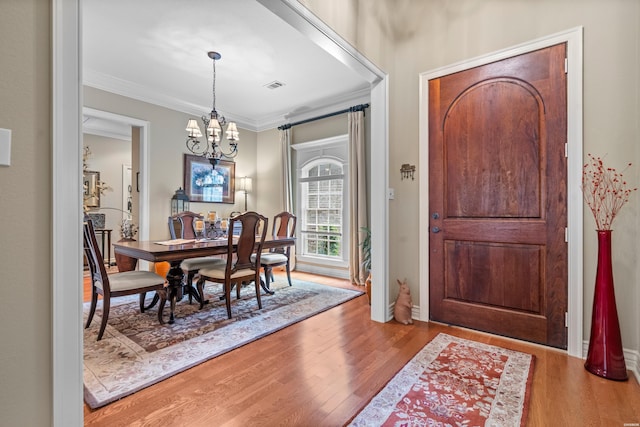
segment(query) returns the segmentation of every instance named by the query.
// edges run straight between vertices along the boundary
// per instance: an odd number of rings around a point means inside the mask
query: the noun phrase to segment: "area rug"
[[[351,422],[350,426],[443,426],[494,426],[513,427],[525,425],[533,368],[534,355],[527,354],[459,338],[440,333],[419,352],[371,401]]]
[[[292,280],[293,286],[289,287],[286,279],[277,279],[271,286],[275,295],[262,295],[263,308],[259,311],[253,285],[242,288],[240,301],[235,298],[235,290],[232,291],[232,319],[227,319],[225,303],[217,298],[223,293],[220,285],[208,283],[204,290],[210,302],[200,311],[198,303],[189,304],[186,297],[176,305],[176,319],[174,325],[160,325],[157,320],[157,307],[140,314],[137,295],[113,299],[107,327],[102,340],[96,341],[102,314],[102,302],[100,301],[90,328],[84,330],[84,401],[92,408],[98,408],[208,360],[359,296],[362,292],[332,287],[305,281]],[[84,318],[86,322],[90,303],[84,303]],[[169,312],[167,304],[165,308],[165,318]]]

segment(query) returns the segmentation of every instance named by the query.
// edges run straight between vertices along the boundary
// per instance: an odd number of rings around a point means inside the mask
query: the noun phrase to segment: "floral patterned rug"
[[[459,426],[471,427],[478,426],[496,426],[513,427],[525,425],[534,356],[523,353],[447,335],[441,333],[425,346],[371,401],[352,421],[351,426],[431,426],[436,427]]]
[[[112,303],[107,327],[102,340],[96,341],[102,314],[102,304],[100,300],[90,328],[84,330],[84,393],[86,403],[92,408],[97,408],[156,383],[196,365],[359,296],[363,293],[294,279],[291,288],[286,281],[276,277],[276,282],[271,284],[274,295],[261,294],[263,309],[258,310],[253,284],[242,288],[240,301],[235,298],[235,290],[232,291],[232,319],[227,319],[225,303],[217,298],[223,293],[219,284],[207,283],[205,293],[210,302],[201,310],[196,302],[189,304],[186,297],[176,305],[176,318],[174,325],[160,325],[157,320],[157,306],[143,313],[139,313],[138,296],[115,298]],[[85,323],[90,303],[84,303]],[[168,303],[164,312],[168,318]],[[149,293],[147,304],[151,297]]]

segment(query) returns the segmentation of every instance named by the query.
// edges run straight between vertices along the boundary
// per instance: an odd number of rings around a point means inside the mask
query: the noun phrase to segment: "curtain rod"
[[[365,109],[369,107],[369,104],[360,104],[346,109],[316,117],[296,122],[283,125],[278,127],[279,130],[283,130],[288,129],[294,126],[299,125],[318,120],[349,112],[361,111],[365,112]]]

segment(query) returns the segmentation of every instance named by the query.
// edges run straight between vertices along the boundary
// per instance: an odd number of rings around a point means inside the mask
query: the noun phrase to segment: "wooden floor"
[[[564,352],[549,348],[439,324],[419,322],[406,326],[393,321],[383,324],[370,321],[370,308],[364,295],[346,303],[190,369],[155,385],[94,411],[85,406],[85,425],[116,426],[340,426],[350,421],[387,382],[428,342],[440,332],[532,354],[536,357],[527,426],[640,426],[640,388],[633,374],[628,382],[609,381],[590,374],[583,367],[584,360],[567,356]],[[349,282],[294,273],[295,277],[333,285],[349,287]]]

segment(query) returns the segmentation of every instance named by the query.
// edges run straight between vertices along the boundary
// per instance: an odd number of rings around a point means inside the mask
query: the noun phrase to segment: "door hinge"
[[[565,151],[565,158],[568,158],[568,143],[565,143],[565,147],[564,145]]]
[[[565,58],[564,65],[565,70],[565,74],[568,74],[568,58]]]
[[[568,227],[565,227],[565,232],[564,230],[565,238],[565,243],[568,243]]]
[[[565,312],[565,328],[568,328],[568,312]]]

